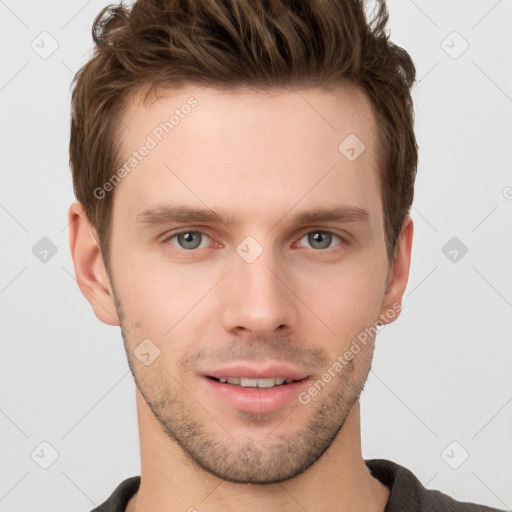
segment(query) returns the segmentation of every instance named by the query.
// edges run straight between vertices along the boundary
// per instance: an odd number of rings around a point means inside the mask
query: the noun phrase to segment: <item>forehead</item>
[[[377,167],[375,120],[369,100],[359,88],[347,84],[330,90],[320,88],[259,90],[238,89],[228,91],[197,86],[161,90],[157,98],[144,104],[142,93],[132,97],[126,106],[117,135],[120,147],[120,165],[127,171],[115,191],[114,211],[119,210],[133,218],[144,208],[165,201],[173,201],[236,211],[238,216],[261,217],[263,211],[278,214],[279,208],[289,209],[291,205],[314,207],[323,202],[339,202],[363,207],[380,216],[380,189]]]

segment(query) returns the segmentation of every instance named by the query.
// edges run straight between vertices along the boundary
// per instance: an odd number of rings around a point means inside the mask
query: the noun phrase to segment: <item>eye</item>
[[[191,250],[207,247],[209,239],[207,235],[201,232],[197,231],[183,231],[175,234],[166,239],[166,241],[182,249]]]
[[[317,230],[315,231],[311,231],[305,234],[300,240],[298,245],[302,245],[303,241],[305,241],[314,249],[322,250],[330,248],[340,244],[344,241],[340,236],[328,231]],[[337,240],[340,242],[337,244],[331,245],[333,241],[335,241]]]

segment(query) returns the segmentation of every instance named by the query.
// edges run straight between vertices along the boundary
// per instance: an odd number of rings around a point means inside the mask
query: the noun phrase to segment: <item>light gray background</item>
[[[410,52],[421,80],[414,90],[420,159],[413,212],[415,231],[412,267],[402,317],[379,334],[373,368],[362,398],[363,450],[364,458],[385,457],[409,467],[427,487],[439,489],[458,499],[478,502],[505,509],[512,507],[512,381],[511,377],[512,279],[512,85],[512,0],[395,0],[390,3],[392,39]],[[133,382],[128,368],[119,329],[101,325],[77,287],[67,241],[66,210],[73,197],[68,160],[70,81],[91,54],[90,24],[106,0],[31,1],[0,0],[0,173],[1,268],[0,281],[1,332],[0,383],[0,511],[87,511],[104,500],[123,479],[140,472]],[[51,240],[58,252],[43,263],[31,250],[43,236]],[[441,250],[455,236],[469,249],[453,263]],[[52,449],[39,443],[48,442],[59,456],[47,470],[39,466],[52,462]],[[54,39],[59,46],[50,56],[39,54],[51,51]]]

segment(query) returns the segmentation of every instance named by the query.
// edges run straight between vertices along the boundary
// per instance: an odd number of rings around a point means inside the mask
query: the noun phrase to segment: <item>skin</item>
[[[154,128],[193,95],[199,103],[115,188],[110,276],[100,255],[97,234],[78,202],[69,207],[70,245],[78,283],[100,321],[121,327],[129,362],[136,381],[142,483],[126,510],[141,512],[153,510],[236,510],[307,511],[333,510],[384,511],[390,490],[370,475],[361,454],[359,397],[370,368],[375,340],[373,336],[336,376],[305,405],[295,398],[274,411],[260,414],[238,410],[210,391],[202,374],[227,362],[247,362],[256,366],[278,361],[306,373],[309,385],[319,379],[365,328],[396,319],[409,274],[413,229],[411,217],[404,220],[393,262],[387,260],[377,158],[375,120],[368,98],[358,89],[345,84],[335,91],[320,89],[229,92],[194,86],[164,93],[146,106],[138,94],[128,102],[119,136],[124,157],[141,146]],[[229,222],[171,222],[145,226],[135,220],[144,210],[164,203],[208,209]],[[328,220],[299,224],[292,219],[303,211],[343,204],[368,211],[366,222]],[[355,161],[349,161],[337,147],[351,132],[364,142],[366,149]],[[146,367],[133,353],[143,339],[150,339],[160,355]],[[263,251],[251,264],[244,260],[235,249],[250,235]],[[172,235],[185,231],[206,233],[198,249],[182,249],[183,239]],[[307,234],[327,235],[326,247]]]

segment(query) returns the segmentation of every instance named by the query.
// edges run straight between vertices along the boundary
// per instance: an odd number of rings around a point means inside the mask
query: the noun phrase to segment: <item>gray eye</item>
[[[203,233],[195,231],[189,231],[176,234],[169,238],[169,242],[183,249],[190,250],[200,248],[205,246],[204,241],[206,238],[206,242],[208,237]],[[176,240],[177,243],[174,243],[173,240]]]
[[[328,231],[311,231],[305,235],[301,238],[301,242],[306,240],[308,245],[314,249],[325,249],[330,247],[332,242],[336,238],[341,241],[341,238],[337,235]]]

